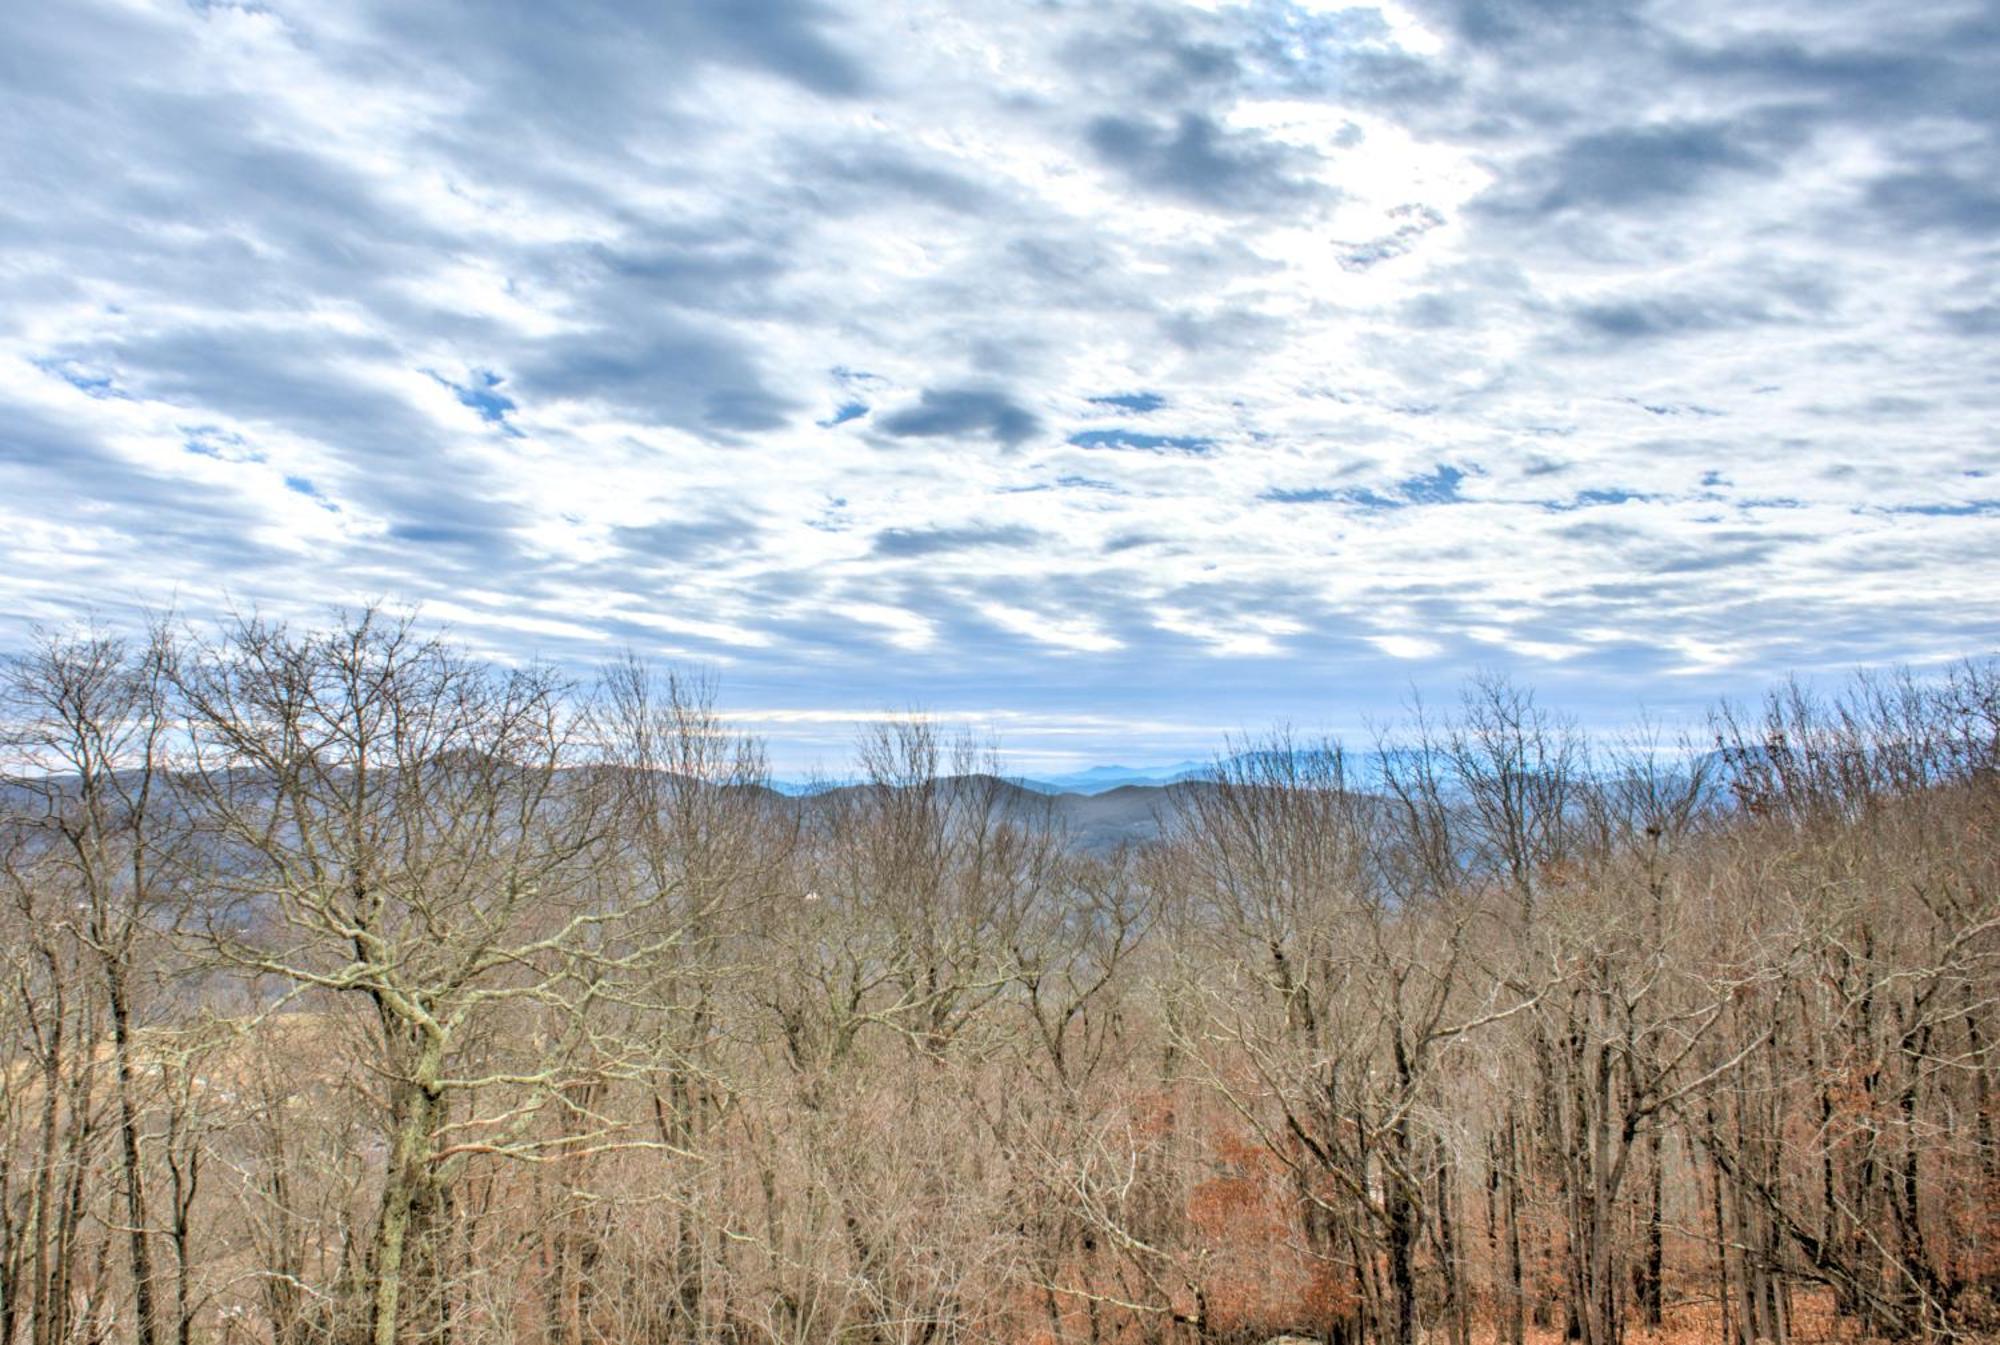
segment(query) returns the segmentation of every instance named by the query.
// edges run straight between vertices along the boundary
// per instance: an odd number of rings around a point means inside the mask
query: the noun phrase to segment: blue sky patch
[[[1122,428],[1082,431],[1069,436],[1068,442],[1076,447],[1132,450],[1155,453],[1183,453],[1201,455],[1209,453],[1215,446],[1214,439],[1198,436],[1155,434]]]
[[[452,391],[460,403],[475,411],[482,421],[500,428],[511,435],[518,436],[519,432],[506,418],[518,408],[514,400],[499,390],[505,380],[488,370],[474,369],[471,383],[461,385],[434,373],[430,376]]]
[[[1137,392],[1094,396],[1088,399],[1091,404],[1115,408],[1137,414],[1146,414],[1159,410],[1167,404],[1166,399],[1157,393],[1143,391]]]
[[[1411,477],[1398,483],[1397,490],[1405,498],[1415,504],[1432,504],[1455,503],[1459,501],[1458,486],[1465,478],[1466,473],[1448,464],[1441,465],[1431,472]]]

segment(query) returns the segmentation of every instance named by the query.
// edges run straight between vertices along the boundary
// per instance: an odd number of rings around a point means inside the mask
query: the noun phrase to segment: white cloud
[[[1087,619],[1047,614],[1024,608],[995,603],[986,603],[979,606],[980,613],[1000,628],[1045,646],[1070,652],[1099,653],[1119,649],[1121,642],[1101,630]]]
[[[906,610],[877,603],[843,603],[831,609],[841,615],[884,632],[883,638],[896,647],[914,651],[925,650],[934,645],[937,637],[934,623]]]
[[[1367,636],[1368,642],[1391,657],[1406,660],[1418,660],[1432,657],[1441,652],[1442,646],[1435,641],[1426,638],[1398,635]]]

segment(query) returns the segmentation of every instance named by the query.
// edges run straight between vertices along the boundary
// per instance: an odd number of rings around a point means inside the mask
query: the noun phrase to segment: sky
[[[867,717],[920,708],[991,738],[1024,769],[1181,760],[1278,720],[1350,734],[1479,670],[1508,674],[1589,723],[1692,709],[1781,679],[1898,662],[1925,668],[2000,645],[2000,7],[1954,0],[1410,0],[1406,3],[540,0],[68,0],[0,10],[0,646],[89,610],[114,623],[169,606],[197,621],[232,604],[310,623],[342,603],[409,604],[482,654],[588,669],[623,650],[714,675],[722,704],[794,770],[837,759]]]

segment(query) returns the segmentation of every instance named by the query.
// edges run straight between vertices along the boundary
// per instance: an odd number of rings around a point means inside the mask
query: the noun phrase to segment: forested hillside
[[[1051,801],[1001,782],[986,754],[919,720],[888,721],[857,743],[858,786],[800,801],[766,790],[762,753],[718,712],[709,689],[627,661],[590,685],[484,662],[419,627],[372,612],[313,632],[247,620],[217,631],[55,635],[8,667],[0,860],[5,1071],[0,1073],[0,1343],[395,1342],[1206,1343],[1298,1335],[1342,1345],[1571,1339],[1602,1345],[1673,1328],[1728,1345],[1847,1336],[1936,1341],[1992,1331],[2000,1287],[2000,1148],[1994,1132],[2000,982],[2000,670],[1977,663],[1934,677],[1891,674],[1718,710],[1695,737],[1588,738],[1517,685],[1488,679],[1372,741],[1365,789],[1334,744],[1286,736],[1220,745],[1213,779],[1164,791],[1153,841],[1080,843]]]

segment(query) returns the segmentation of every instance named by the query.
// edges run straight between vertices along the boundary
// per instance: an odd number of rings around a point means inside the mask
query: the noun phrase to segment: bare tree
[[[606,843],[604,791],[576,762],[578,722],[561,681],[536,669],[501,672],[467,660],[404,620],[370,610],[328,631],[302,634],[252,618],[214,640],[192,639],[176,652],[169,671],[192,737],[185,779],[197,826],[216,853],[201,916],[208,946],[226,965],[284,986],[280,1004],[354,995],[372,1014],[369,1068],[383,1083],[381,1188],[364,1268],[367,1333],[378,1345],[441,1335],[451,1317],[446,1245],[454,1181],[475,1154],[532,1156],[549,1146],[528,1124],[541,1109],[561,1105],[578,1066],[568,1045],[587,1036],[590,1011],[606,996],[605,981],[631,970],[654,950],[619,936],[652,901],[614,905],[592,883],[591,857]],[[469,1050],[501,1018],[540,1034],[544,1049],[516,1062],[485,1063]],[[595,1127],[554,1142],[571,1149],[609,1137]],[[480,1097],[506,1093],[503,1110],[482,1111]]]

